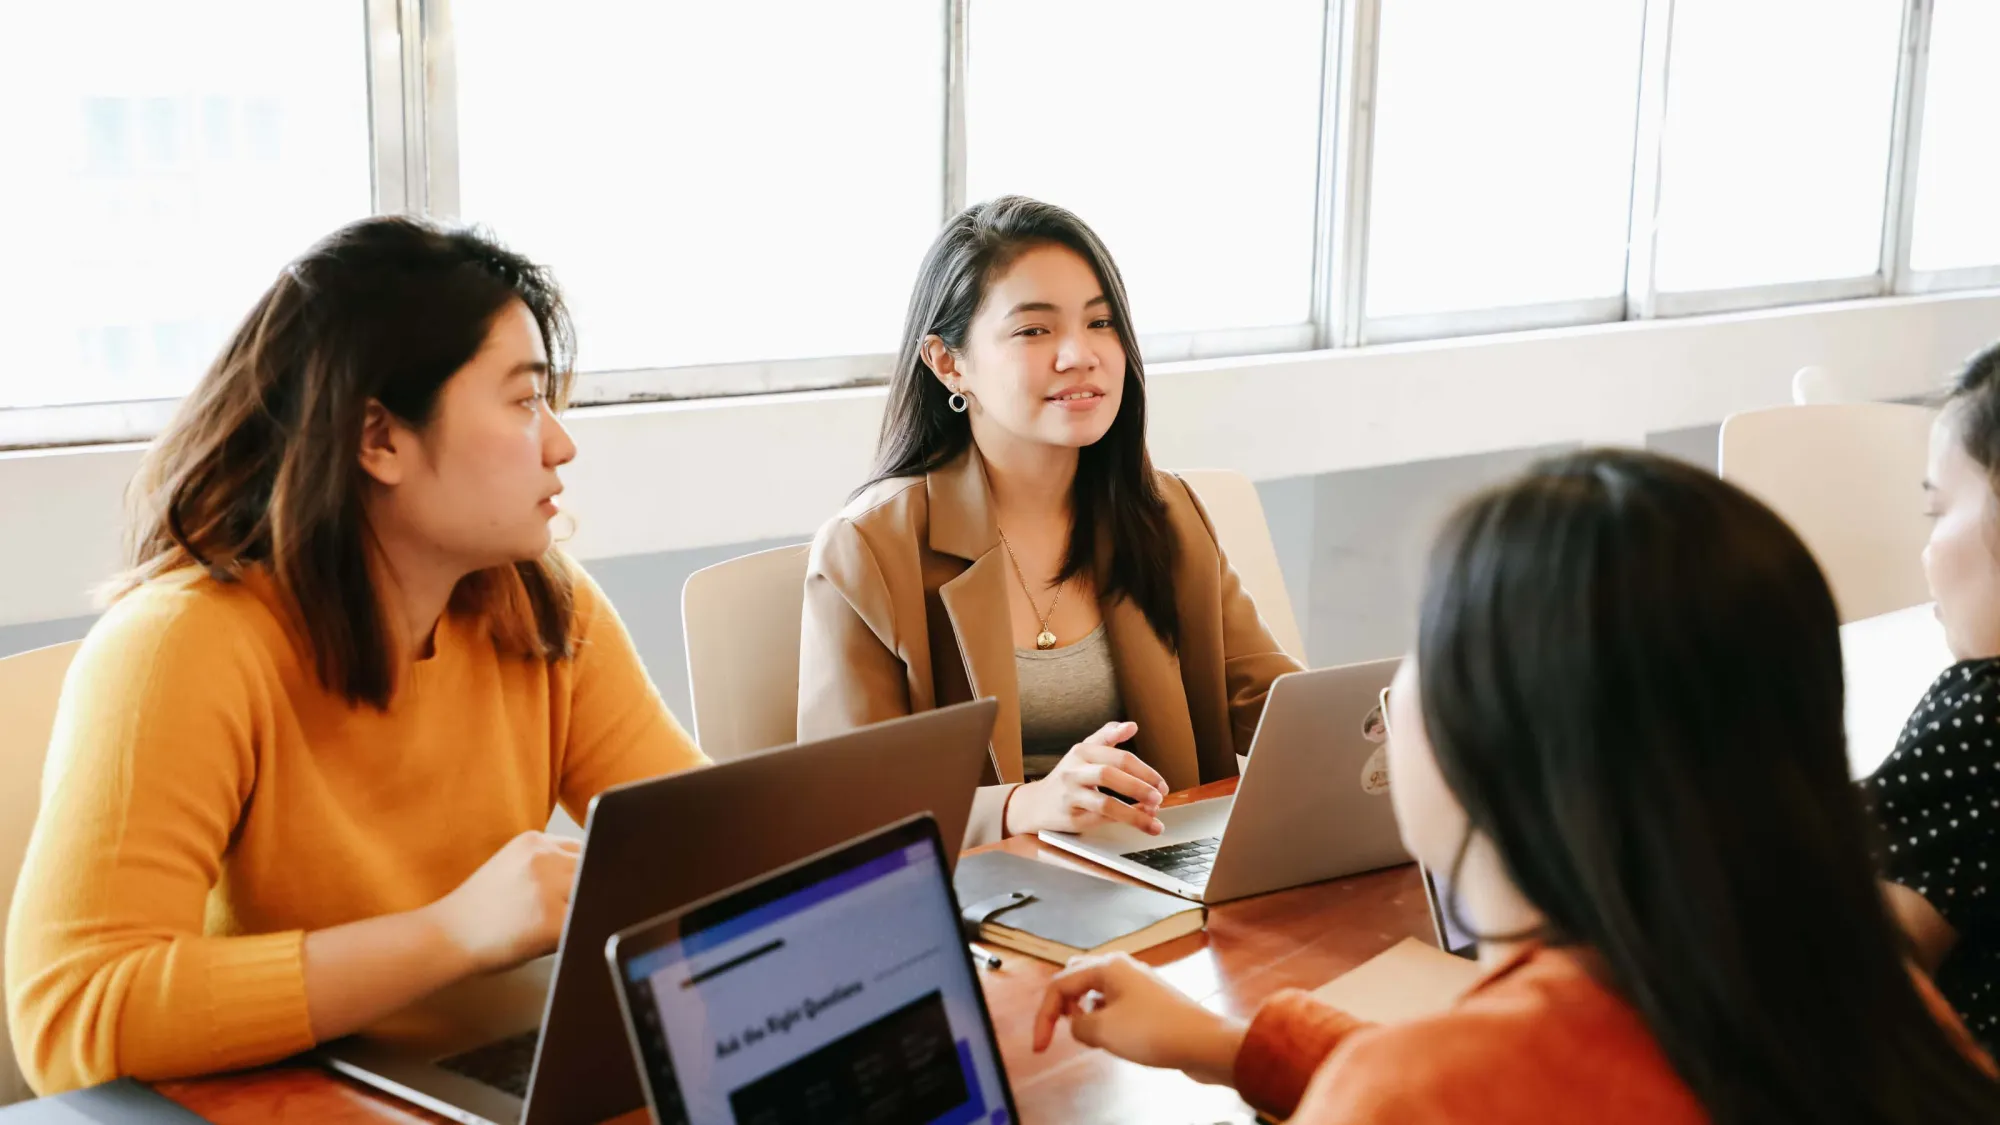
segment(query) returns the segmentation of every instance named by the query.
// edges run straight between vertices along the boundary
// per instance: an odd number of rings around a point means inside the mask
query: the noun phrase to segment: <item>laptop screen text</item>
[[[650,1060],[650,1082],[663,1123],[768,1125],[851,1120],[890,1125],[1005,1125],[1008,1119],[981,998],[948,895],[946,877],[930,842],[889,852],[628,959],[624,967],[630,1006]]]

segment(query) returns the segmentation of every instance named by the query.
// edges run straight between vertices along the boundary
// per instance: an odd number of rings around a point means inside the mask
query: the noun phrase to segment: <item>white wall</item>
[[[1732,412],[1788,402],[1790,375],[1806,363],[1830,367],[1859,392],[1885,399],[1927,393],[1962,359],[2000,334],[2000,294],[1885,299],[1689,320],[1638,322],[1456,341],[1160,366],[1153,371],[1151,438],[1156,460],[1166,467],[1232,467],[1266,481],[1578,442],[1642,444],[1649,433],[1713,424]],[[566,473],[568,507],[578,522],[571,549],[587,560],[807,537],[865,475],[879,422],[883,391],[860,390],[578,410],[569,420],[582,452]],[[137,446],[0,454],[0,520],[11,546],[0,592],[0,625],[69,619],[92,611],[89,589],[117,567],[122,489],[138,460]]]

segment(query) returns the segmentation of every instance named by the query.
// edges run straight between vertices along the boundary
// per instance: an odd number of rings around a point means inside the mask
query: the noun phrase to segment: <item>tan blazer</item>
[[[976,449],[926,477],[886,480],[866,490],[815,536],[806,578],[800,661],[799,738],[821,738],[870,723],[991,695],[1000,703],[988,775],[974,803],[967,843],[999,840],[1006,796],[1022,779],[1021,724],[1007,585],[1013,579],[999,537],[982,462]],[[1163,472],[1158,479],[1181,552],[1173,583],[1183,633],[1178,655],[1168,650],[1137,605],[1122,597],[1101,606],[1123,701],[1139,733],[1128,747],[1160,773],[1175,791],[1237,774],[1236,755],[1247,751],[1272,680],[1302,667],[1274,641],[1219,547],[1207,515],[1183,481]]]

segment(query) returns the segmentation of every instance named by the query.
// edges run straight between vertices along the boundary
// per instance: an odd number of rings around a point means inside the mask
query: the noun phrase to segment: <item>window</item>
[[[555,271],[579,328],[582,403],[819,388],[883,379],[922,255],[950,209],[1010,192],[1068,206],[1099,231],[1121,265],[1149,360],[1179,360],[1741,309],[1884,293],[2000,286],[2000,70],[2000,1],[1984,0],[784,0],[774,3],[635,3],[623,0],[74,0],[13,5],[0,40],[0,153],[0,328],[14,349],[0,384],[0,449],[153,434],[280,266],[323,234],[376,208],[427,207],[436,218],[477,223]]]
[[[1324,0],[1262,0],[1250,5],[1200,0],[975,0],[969,4],[965,124],[967,202],[1018,192],[1063,205],[1091,224],[1112,251],[1127,284],[1137,330],[1148,335],[1303,325],[1311,323],[1321,80],[1326,11]],[[1308,345],[1309,331],[1287,345]]]
[[[1383,0],[1380,21],[1366,268],[1366,316],[1378,318],[1604,299],[1604,320],[1622,317],[1644,0]]]
[[[551,266],[571,301],[584,369],[596,371],[867,354],[893,350],[916,267],[943,218],[945,6],[935,0],[852,0],[784,5],[570,0],[557,8],[536,0],[483,0],[454,6],[460,214],[486,224],[516,249]]]
[[[1735,289],[1876,275],[1880,264],[1904,3],[1900,0],[1674,0],[1656,236],[1655,286],[1662,292]]]
[[[2000,69],[1992,64],[2000,48],[2000,5],[1990,0],[1934,0],[1917,163],[1915,211],[1910,260],[1911,268],[1921,271],[2000,265],[2000,201],[1994,190],[2000,183]]]
[[[371,196],[366,37],[357,0],[179,0],[70,0],[10,7],[0,45],[0,151],[9,154],[9,173],[0,182],[0,251],[6,262],[0,295],[0,333],[9,344],[8,375],[0,376],[0,406],[12,407],[174,398],[186,393],[278,269],[334,227],[370,213]]]

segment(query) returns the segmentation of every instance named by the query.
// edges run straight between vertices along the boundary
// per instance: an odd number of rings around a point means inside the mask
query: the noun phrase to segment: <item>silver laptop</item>
[[[937,825],[920,816],[617,935],[606,948],[630,1046],[645,1085],[653,1120],[668,1125],[849,1122],[1008,1125],[1018,1120],[981,986],[966,949]]]
[[[1401,661],[1390,659],[1286,675],[1273,682],[1236,794],[1162,810],[1163,835],[1155,838],[1124,824],[1105,825],[1081,834],[1041,832],[1040,840],[1177,895],[1213,904],[1410,861],[1401,841],[1388,794],[1385,722],[1379,704]]]
[[[831,739],[756,753],[716,765],[608,790],[592,802],[569,914],[557,954],[511,972],[460,983],[357,1036],[328,1045],[319,1054],[334,1070],[456,1120],[479,1125],[592,1125],[644,1106],[642,1089],[619,1029],[618,1003],[602,960],[606,940],[620,929],[750,879],[861,834],[925,811],[935,815],[945,835],[946,862],[955,861],[977,784],[988,766],[996,703],[987,699],[867,727]]]

